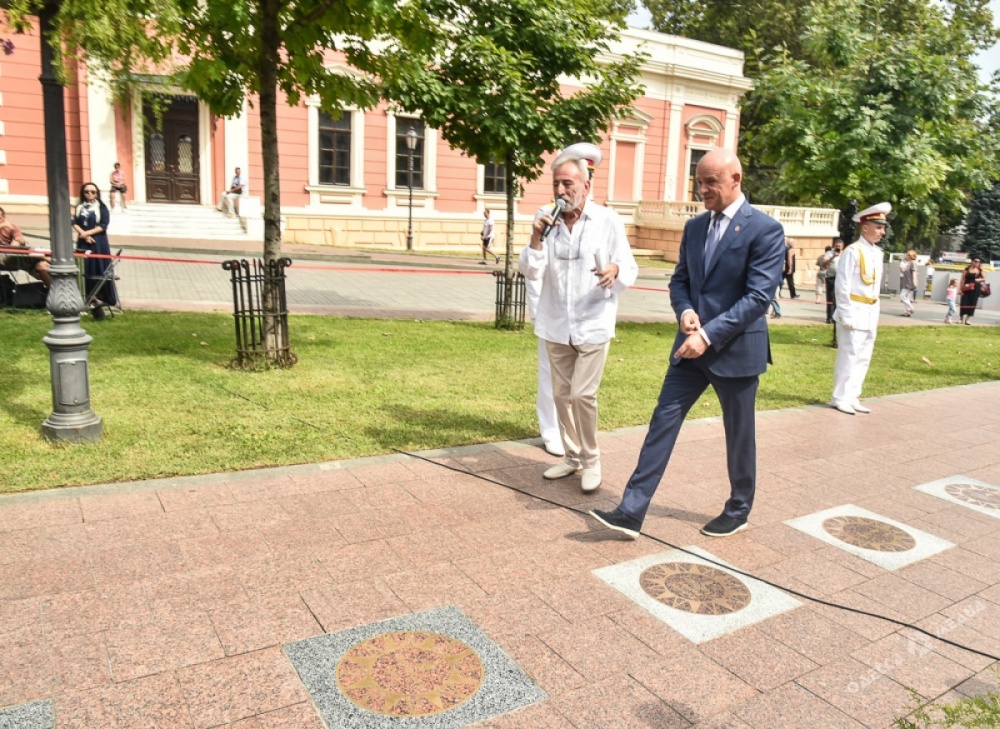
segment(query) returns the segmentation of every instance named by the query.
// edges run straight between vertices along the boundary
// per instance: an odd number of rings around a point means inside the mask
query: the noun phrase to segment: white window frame
[[[353,107],[346,107],[342,113],[351,115],[351,182],[350,186],[319,184],[319,123],[320,103],[318,97],[310,97],[306,102],[308,117],[308,183],[305,189],[310,195],[309,206],[326,205],[348,205],[355,208],[363,208],[363,198],[367,191],[364,181],[365,112]]]
[[[685,199],[688,194],[688,183],[693,150],[710,151],[718,147],[718,141],[724,130],[724,126],[715,116],[707,114],[699,114],[689,119],[685,125],[686,142],[685,149],[685,157],[683,185],[683,192]],[[693,141],[695,137],[707,138],[709,141]],[[697,127],[700,124],[707,124],[710,128]],[[684,200],[697,202],[697,199],[689,200]]]
[[[412,189],[413,207],[423,207],[433,211],[434,200],[439,195],[436,184],[436,173],[438,132],[423,121],[421,115],[398,113],[390,110],[385,113],[387,118],[386,145],[386,178],[387,186],[383,192],[388,199],[388,209],[405,208],[409,203],[410,189],[405,187],[396,188],[396,146],[397,126],[411,119],[420,121],[424,123],[424,156],[423,189]]]

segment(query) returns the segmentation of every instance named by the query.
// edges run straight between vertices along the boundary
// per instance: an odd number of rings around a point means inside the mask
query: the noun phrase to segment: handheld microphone
[[[566,202],[561,198],[555,199],[555,208],[553,213],[551,222],[545,225],[541,236],[543,240],[547,237],[560,218],[566,206]]]

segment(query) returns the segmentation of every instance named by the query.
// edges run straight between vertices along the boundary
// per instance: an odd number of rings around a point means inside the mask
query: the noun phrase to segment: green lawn
[[[500,332],[483,323],[345,319],[330,317],[292,317],[291,330],[299,364],[292,369],[249,373],[226,369],[234,347],[231,316],[218,314],[132,312],[103,322],[84,321],[94,338],[90,351],[91,398],[94,409],[104,419],[105,437],[98,445],[74,447],[49,443],[40,437],[40,425],[51,410],[48,352],[40,340],[52,326],[46,313],[0,313],[0,335],[4,352],[0,383],[0,492],[332,460],[391,452],[393,448],[422,449],[537,436],[534,408],[535,340],[530,332]],[[983,327],[886,327],[880,332],[865,394],[870,396],[950,386],[993,379],[1000,368],[1000,342],[995,329]],[[660,386],[674,326],[624,323],[613,343],[601,392],[601,428],[645,424]],[[778,409],[827,401],[834,358],[827,326],[781,326],[772,328],[775,365],[761,381],[759,408]],[[715,395],[708,394],[693,410],[692,418],[719,413]]]

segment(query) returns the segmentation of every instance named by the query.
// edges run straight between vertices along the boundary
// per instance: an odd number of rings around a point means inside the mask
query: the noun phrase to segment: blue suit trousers
[[[728,378],[715,375],[699,357],[669,366],[636,467],[626,487],[620,508],[626,514],[640,521],[644,520],[651,501],[667,467],[681,427],[688,412],[709,385],[717,392],[722,408],[727,450],[727,462],[731,491],[723,513],[734,518],[747,518],[753,504],[756,475],[755,405],[759,376]]]

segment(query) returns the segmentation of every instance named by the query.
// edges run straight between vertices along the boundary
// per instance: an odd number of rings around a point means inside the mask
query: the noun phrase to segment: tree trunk
[[[516,316],[514,309],[515,276],[514,265],[515,212],[516,180],[513,170],[513,151],[508,149],[505,155],[505,176],[507,221],[506,232],[506,260],[504,272],[504,284],[502,290],[501,314],[496,323],[496,327],[502,329],[521,329],[524,325],[523,317]]]
[[[261,40],[259,56],[260,91],[259,106],[263,171],[264,211],[264,254],[265,266],[281,257],[281,232],[280,179],[277,124],[278,62],[280,50],[280,40],[278,31],[280,0],[261,0]],[[264,282],[261,304],[264,316],[264,346],[266,363],[280,366],[290,366],[297,360],[291,352],[287,328],[281,324],[285,320],[283,288],[268,276]]]

